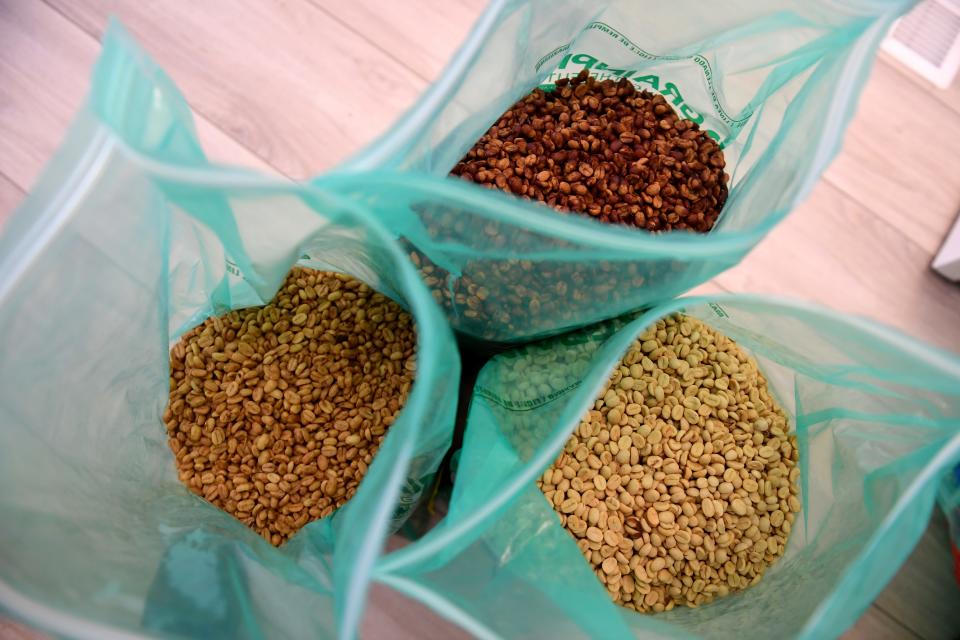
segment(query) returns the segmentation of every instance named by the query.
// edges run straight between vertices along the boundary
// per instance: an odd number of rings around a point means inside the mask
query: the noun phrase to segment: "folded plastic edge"
[[[171,90],[176,113],[186,117],[188,138],[193,135],[189,109],[174,86],[129,37],[117,21],[112,19],[104,42],[104,49],[94,71],[94,87],[87,102],[94,108],[81,111],[75,122],[92,118],[96,126],[84,142],[78,165],[10,251],[0,259],[0,301],[12,290],[19,278],[36,260],[70,218],[79,201],[99,176],[111,153],[122,153],[154,180],[216,188],[248,189],[255,192],[308,196],[313,192],[333,200],[379,238],[385,247],[390,247],[397,263],[404,272],[405,293],[410,294],[415,318],[420,336],[446,335],[447,340],[417,340],[418,363],[449,360],[451,355],[438,345],[453,345],[452,333],[435,302],[386,229],[372,216],[363,212],[360,205],[314,185],[293,183],[261,175],[249,170],[211,165],[205,162],[202,150],[183,158],[157,158],[124,136],[126,123],[120,121],[104,122],[108,114],[95,106],[102,92],[127,104],[123,93],[144,72],[163,84],[164,94]],[[412,458],[413,445],[420,430],[420,418],[427,408],[436,372],[432,375],[417,376],[401,415],[407,414],[413,430],[399,464],[392,470],[386,495],[392,495],[395,500],[385,500],[370,526],[363,534],[363,565],[369,571],[350,571],[348,606],[338,623],[340,638],[354,638],[365,604],[365,595],[369,587],[369,572],[386,537],[390,516]],[[22,594],[0,579],[0,606],[38,626],[63,635],[87,638],[141,638],[148,637],[57,611]],[[454,354],[455,376],[459,377],[460,359]],[[187,161],[186,168],[172,162]]]
[[[719,294],[714,296],[695,296],[679,298],[649,310],[616,332],[594,356],[593,363],[599,364],[610,360],[612,354],[622,354],[638,333],[661,317],[695,306],[712,303],[757,303],[824,317],[892,343],[928,364],[942,369],[948,375],[960,380],[960,357],[938,351],[926,344],[899,331],[865,318],[846,315],[809,302],[778,297],[746,294]],[[554,428],[552,438],[543,443],[521,472],[489,502],[450,528],[434,529],[419,542],[385,556],[373,572],[373,580],[400,589],[402,593],[430,606],[439,599],[447,602],[442,596],[423,586],[407,591],[412,582],[406,579],[395,580],[393,574],[432,556],[467,533],[486,529],[496,513],[505,508],[556,458],[577,423],[574,417],[568,423]],[[960,460],[960,423],[957,423],[958,433],[913,482],[895,504],[881,526],[871,537],[871,545],[875,544],[909,502],[908,497],[915,495],[938,469],[943,460]],[[591,366],[590,384],[583,384],[569,403],[586,409],[596,396],[606,379],[609,367]],[[801,635],[816,637],[818,623],[828,607],[826,601],[808,620]],[[834,593],[844,588],[846,577],[830,593]],[[865,550],[854,563],[863,562]],[[880,591],[884,585],[878,585],[876,591]],[[458,622],[454,616],[451,621]]]
[[[565,241],[614,250],[643,251],[655,256],[673,256],[678,251],[703,257],[740,252],[745,255],[807,197],[841,146],[843,130],[852,117],[856,104],[855,97],[864,85],[876,45],[894,19],[908,7],[911,0],[843,0],[838,6],[847,2],[865,8],[873,23],[853,46],[837,83],[829,116],[819,137],[813,160],[795,196],[788,205],[771,212],[762,221],[747,229],[696,234],[674,231],[656,234],[624,226],[612,226],[590,220],[576,220],[570,217],[559,218],[543,207],[506,194],[497,193],[459,180],[415,172],[400,172],[392,168],[391,158],[427,125],[444,99],[457,87],[460,77],[472,64],[502,15],[512,8],[511,0],[494,0],[481,15],[466,39],[435,83],[428,88],[413,108],[399,118],[390,131],[330,173],[314,178],[314,182],[354,188],[373,183],[399,183],[398,175],[403,177],[402,186],[436,193],[443,192],[456,201],[483,208],[492,219],[509,224],[517,224]]]
[[[480,211],[491,221],[519,227],[580,246],[588,245],[594,249],[632,254],[642,251],[651,256],[675,258],[682,251],[685,256],[712,257],[746,252],[766,235],[774,225],[742,232],[722,232],[699,234],[683,231],[673,231],[657,234],[627,226],[602,223],[582,216],[560,215],[541,204],[521,199],[506,193],[483,188],[456,178],[439,177],[427,174],[389,170],[378,170],[362,174],[334,172],[315,179],[313,184],[332,190],[343,192],[369,193],[372,188],[387,187],[421,192],[424,199],[445,198],[452,205]]]

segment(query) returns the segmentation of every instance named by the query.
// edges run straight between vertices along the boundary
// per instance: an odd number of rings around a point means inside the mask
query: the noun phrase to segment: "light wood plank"
[[[388,587],[375,583],[371,588],[360,631],[360,638],[366,640],[379,640],[388,638],[392,640],[468,640],[473,637],[457,625],[447,621],[420,603],[407,597]]]
[[[919,88],[960,115],[960,77],[947,89],[941,89],[909,69],[887,53],[881,51],[880,59],[893,68]]]
[[[960,115],[960,83],[954,82],[952,86],[947,89],[941,89],[908,68],[888,53],[881,51],[878,58],[895,70],[920,89],[956,112]]]
[[[928,270],[929,255],[888,223],[830,184],[821,183],[808,200],[789,216],[737,267],[716,277],[721,285],[738,292],[767,293],[797,297],[821,303],[839,311],[867,316],[932,343],[960,353],[960,291]]]
[[[0,616],[0,640],[52,640],[51,637],[40,631],[27,626],[11,619]]]
[[[0,138],[4,141],[3,152],[0,156],[0,171],[16,184],[25,189],[32,185],[41,168],[53,153],[64,134],[70,118],[82,102],[88,81],[89,71],[96,54],[96,47],[73,25],[58,16],[41,3],[18,3],[2,2],[0,6],[0,40],[3,44],[4,55],[0,56],[0,84],[5,98],[0,103]]]
[[[337,20],[341,22],[379,48],[386,52],[423,79],[434,80],[463,41],[482,7],[462,2],[438,2],[434,0],[406,0],[402,2],[343,2],[339,0],[309,0]]]
[[[12,3],[0,2],[0,41],[5,49],[16,54],[0,55],[0,84],[5,98],[0,101],[0,138],[5,142],[0,156],[0,172],[21,189],[28,190],[61,141],[73,116],[82,105],[89,86],[90,74],[100,48],[98,42],[48,6],[40,2]],[[197,120],[197,133],[209,156],[216,161],[268,170],[268,166],[207,121],[201,118]]]
[[[920,640],[921,637],[902,625],[895,619],[876,606],[871,606],[858,620],[856,624],[842,635],[843,640]]]
[[[22,200],[25,194],[24,190],[19,187],[3,174],[0,174],[0,230],[1,232],[5,221]]]
[[[417,601],[413,600],[391,588],[375,582],[371,587],[359,634],[362,639],[376,640],[389,637],[393,640],[466,640],[472,637],[457,625],[447,621]],[[410,545],[411,541],[396,534],[389,537],[384,546],[384,553],[389,553]],[[425,526],[432,527],[446,514],[447,504],[442,500],[436,506],[438,512],[430,519],[432,523]]]
[[[729,293],[729,290],[720,283],[717,278],[715,278],[694,288],[683,296],[711,296],[717,294],[722,294]]]
[[[902,67],[897,69],[905,75],[909,73],[913,81],[921,86],[928,91],[928,93],[951,109],[956,113],[960,114],[960,80],[955,80],[953,84],[947,89],[941,89],[933,85]]]
[[[957,178],[960,165],[960,120],[955,112],[881,60],[877,62],[862,95],[856,116],[847,130],[842,152],[826,172],[826,179],[902,231],[932,257],[957,213],[960,202],[960,182]],[[857,227],[852,224],[848,226],[855,234]]]
[[[912,82],[915,86],[947,107],[953,112],[953,120],[960,116],[960,76],[956,79],[950,87],[946,89],[939,88],[906,67],[886,53],[881,53],[880,58],[903,77]],[[944,239],[942,233],[939,241]],[[938,241],[936,248],[940,246]],[[960,205],[956,205],[959,210]]]
[[[935,509],[928,527],[917,546],[896,576],[876,600],[875,605],[926,640],[955,640],[960,632],[960,590],[952,571],[952,563],[946,519],[940,509]]]
[[[101,34],[109,15],[116,15],[184,91],[195,109],[274,167],[291,177],[305,178],[331,167],[382,132],[415,98],[425,86],[424,80],[305,0],[288,0],[266,3],[255,0],[208,0],[199,5],[187,2],[100,0],[50,0],[51,4],[90,34]]]

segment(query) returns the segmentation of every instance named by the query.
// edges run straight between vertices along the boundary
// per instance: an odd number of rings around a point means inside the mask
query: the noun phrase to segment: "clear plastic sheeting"
[[[851,626],[897,571],[925,530],[942,475],[960,461],[960,361],[868,321],[847,318],[812,306],[748,296],[679,299],[628,322],[618,321],[499,354],[482,369],[475,386],[448,517],[419,541],[377,560],[376,580],[420,600],[445,617],[483,637],[596,637],[811,638],[835,637]],[[633,340],[657,319],[681,310],[733,339],[756,360],[798,438],[802,511],[796,517],[784,556],[768,570],[758,584],[695,609],[682,607],[649,616],[616,606],[535,482],[556,458]]]
[[[92,94],[55,158],[0,237],[0,523],[0,611],[58,635],[98,638],[132,635],[251,638],[351,637],[362,612],[370,569],[388,533],[399,526],[433,476],[451,441],[460,363],[448,324],[402,250],[378,222],[354,203],[311,187],[208,164],[196,140],[188,108],[168,79],[113,24],[96,70]],[[308,524],[287,544],[277,549],[232,517],[188,491],[178,479],[162,418],[169,390],[169,347],[179,334],[211,315],[269,301],[293,264],[346,272],[394,298],[414,315],[418,331],[417,376],[408,399],[353,498],[330,517]]]
[[[912,4],[909,0],[789,0],[724,2],[721,11],[694,0],[664,2],[545,0],[505,0],[492,2],[443,74],[413,108],[384,135],[337,172],[316,180],[364,198],[402,239],[457,331],[483,342],[517,343],[580,327],[673,298],[734,265],[806,196],[838,150],[878,46],[891,23]],[[730,194],[714,230],[707,234],[677,231],[656,235],[630,227],[600,223],[579,215],[560,216],[545,207],[445,176],[508,107],[538,86],[549,90],[558,79],[574,76],[584,70],[601,79],[626,79],[642,90],[662,94],[679,114],[696,122],[724,147]],[[401,175],[366,173],[375,170],[401,171]]]

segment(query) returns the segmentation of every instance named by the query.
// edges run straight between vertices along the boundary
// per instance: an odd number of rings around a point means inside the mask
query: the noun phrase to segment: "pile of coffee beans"
[[[308,522],[327,516],[348,501],[355,493],[387,431],[396,420],[412,386],[415,369],[416,332],[412,316],[393,301],[350,276],[295,267],[270,304],[213,317],[183,335],[170,352],[170,399],[164,417],[181,481],[192,491],[243,522],[275,546],[283,543]]]
[[[679,605],[695,607],[755,584],[784,553],[796,514],[801,510],[797,440],[755,361],[732,340],[694,318],[680,315],[661,319],[634,342],[589,412],[584,416],[555,463],[544,472],[538,484],[616,604],[641,612],[663,612]]]
[[[451,175],[549,205],[559,210],[587,215],[602,222],[629,225],[655,232],[677,230],[709,231],[714,225],[728,196],[724,156],[718,144],[690,120],[679,117],[662,95],[637,90],[627,79],[597,81],[584,70],[575,78],[558,80],[554,91],[535,90],[507,110],[454,168]]]

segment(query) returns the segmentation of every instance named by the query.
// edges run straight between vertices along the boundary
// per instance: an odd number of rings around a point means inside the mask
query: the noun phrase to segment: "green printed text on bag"
[[[375,169],[400,170],[402,175],[326,175],[317,180],[363,197],[404,241],[456,330],[483,341],[515,343],[581,326],[670,299],[737,263],[808,193],[837,150],[878,45],[893,20],[910,5],[909,0],[777,0],[770,2],[735,0],[714,8],[693,0],[656,3],[627,0],[502,0],[493,2],[440,79],[388,133],[342,168],[344,173]],[[543,206],[444,177],[507,108],[538,85],[548,89],[558,80],[584,71],[601,78],[626,79],[640,89],[662,94],[680,115],[696,122],[723,145],[731,192],[714,230],[705,236],[679,230],[656,236],[634,228],[606,225],[579,215],[560,216]]]

